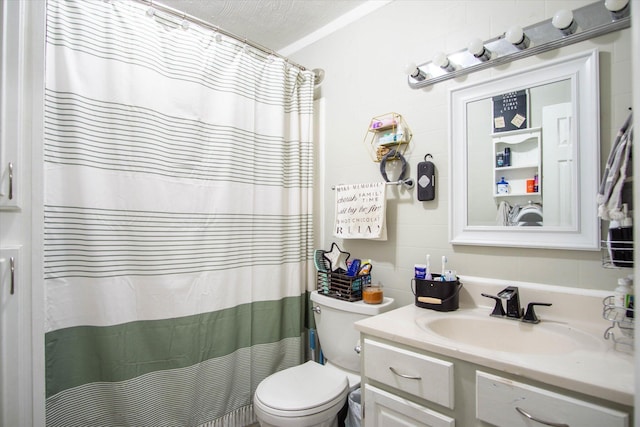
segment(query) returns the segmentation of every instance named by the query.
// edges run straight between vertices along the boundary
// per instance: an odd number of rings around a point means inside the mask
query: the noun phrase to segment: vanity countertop
[[[566,351],[500,351],[501,344],[496,342],[496,348],[485,348],[455,341],[445,336],[434,333],[420,324],[455,317],[462,319],[461,326],[480,318],[484,324],[491,325],[486,319],[497,322],[516,322],[506,319],[496,319],[489,316],[494,303],[480,296],[480,292],[497,293],[496,289],[506,284],[477,278],[467,278],[462,280],[465,286],[460,298],[460,308],[452,312],[442,312],[421,308],[411,304],[355,323],[356,329],[368,335],[521,376],[580,393],[630,406],[634,404],[634,358],[631,351],[621,351],[612,341],[604,339],[604,332],[611,323],[601,318],[603,292],[599,291],[566,290],[560,287],[509,282],[508,285],[519,285],[522,304],[526,307],[526,301],[553,302],[555,309],[544,307],[537,311],[542,323],[536,325],[527,325],[528,328],[551,327],[559,325],[569,330],[574,329],[587,338],[590,345]]]

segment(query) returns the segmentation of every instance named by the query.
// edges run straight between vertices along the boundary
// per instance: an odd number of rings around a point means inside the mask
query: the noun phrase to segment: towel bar
[[[403,185],[407,188],[409,189],[413,188],[414,184],[414,183],[413,179],[409,178],[408,179],[395,181],[387,182],[385,182],[385,184],[390,185]],[[335,191],[336,186],[337,185],[332,185],[331,189]]]

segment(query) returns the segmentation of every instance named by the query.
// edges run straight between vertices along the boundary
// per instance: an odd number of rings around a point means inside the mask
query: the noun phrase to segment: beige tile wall
[[[414,263],[422,262],[428,252],[438,272],[441,255],[448,256],[450,268],[457,269],[459,274],[598,289],[613,289],[617,278],[632,271],[603,269],[600,252],[457,246],[448,243],[448,90],[457,85],[487,78],[502,72],[511,72],[548,59],[597,47],[600,51],[601,105],[601,163],[605,160],[617,128],[625,119],[631,104],[631,53],[630,30],[624,30],[544,54],[444,82],[422,90],[413,90],[408,87],[403,70],[406,62],[426,62],[439,50],[451,52],[464,48],[473,36],[485,39],[498,35],[514,23],[524,26],[549,18],[560,8],[575,9],[592,1],[499,0],[495,1],[437,1],[397,0],[291,56],[294,60],[311,68],[323,68],[327,75],[317,92],[326,103],[324,141],[318,143],[318,157],[324,157],[323,171],[324,181],[317,181],[317,210],[325,215],[316,225],[318,236],[316,247],[328,249],[333,240],[354,257],[373,259],[373,279],[384,284],[386,294],[395,297],[401,305],[413,302],[410,286]],[[331,186],[340,183],[381,181],[378,163],[372,161],[363,141],[371,117],[392,111],[402,114],[415,134],[406,155],[410,167],[410,175],[415,178],[417,164],[427,152],[433,155],[437,170],[436,201],[418,202],[414,192],[399,191],[395,186],[387,196],[387,219],[389,240],[385,242],[337,239],[332,236],[333,200]]]

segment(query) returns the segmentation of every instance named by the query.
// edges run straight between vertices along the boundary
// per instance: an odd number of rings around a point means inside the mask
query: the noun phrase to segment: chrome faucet
[[[520,320],[527,323],[538,323],[540,322],[534,310],[534,306],[551,306],[551,303],[530,302],[527,306],[526,314],[525,312],[523,316],[523,309],[520,304],[518,287],[510,286],[501,291],[495,296],[483,293],[481,295],[495,300],[495,306],[490,316],[499,317],[504,317],[516,320]],[[506,313],[505,311],[503,305],[502,300],[506,300]]]

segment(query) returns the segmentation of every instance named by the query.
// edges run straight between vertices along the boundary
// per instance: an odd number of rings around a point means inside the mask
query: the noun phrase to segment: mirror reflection
[[[450,89],[450,198],[450,242],[454,244],[598,250],[600,233],[596,207],[596,195],[599,184],[599,89],[597,48],[551,61],[544,61],[528,69],[497,75],[490,79]]]
[[[468,166],[467,182],[468,194],[467,215],[469,226],[512,226],[569,227],[575,224],[576,172],[575,166],[576,148],[573,143],[571,79],[557,81],[505,93],[494,94],[483,99],[467,103],[467,144]]]

